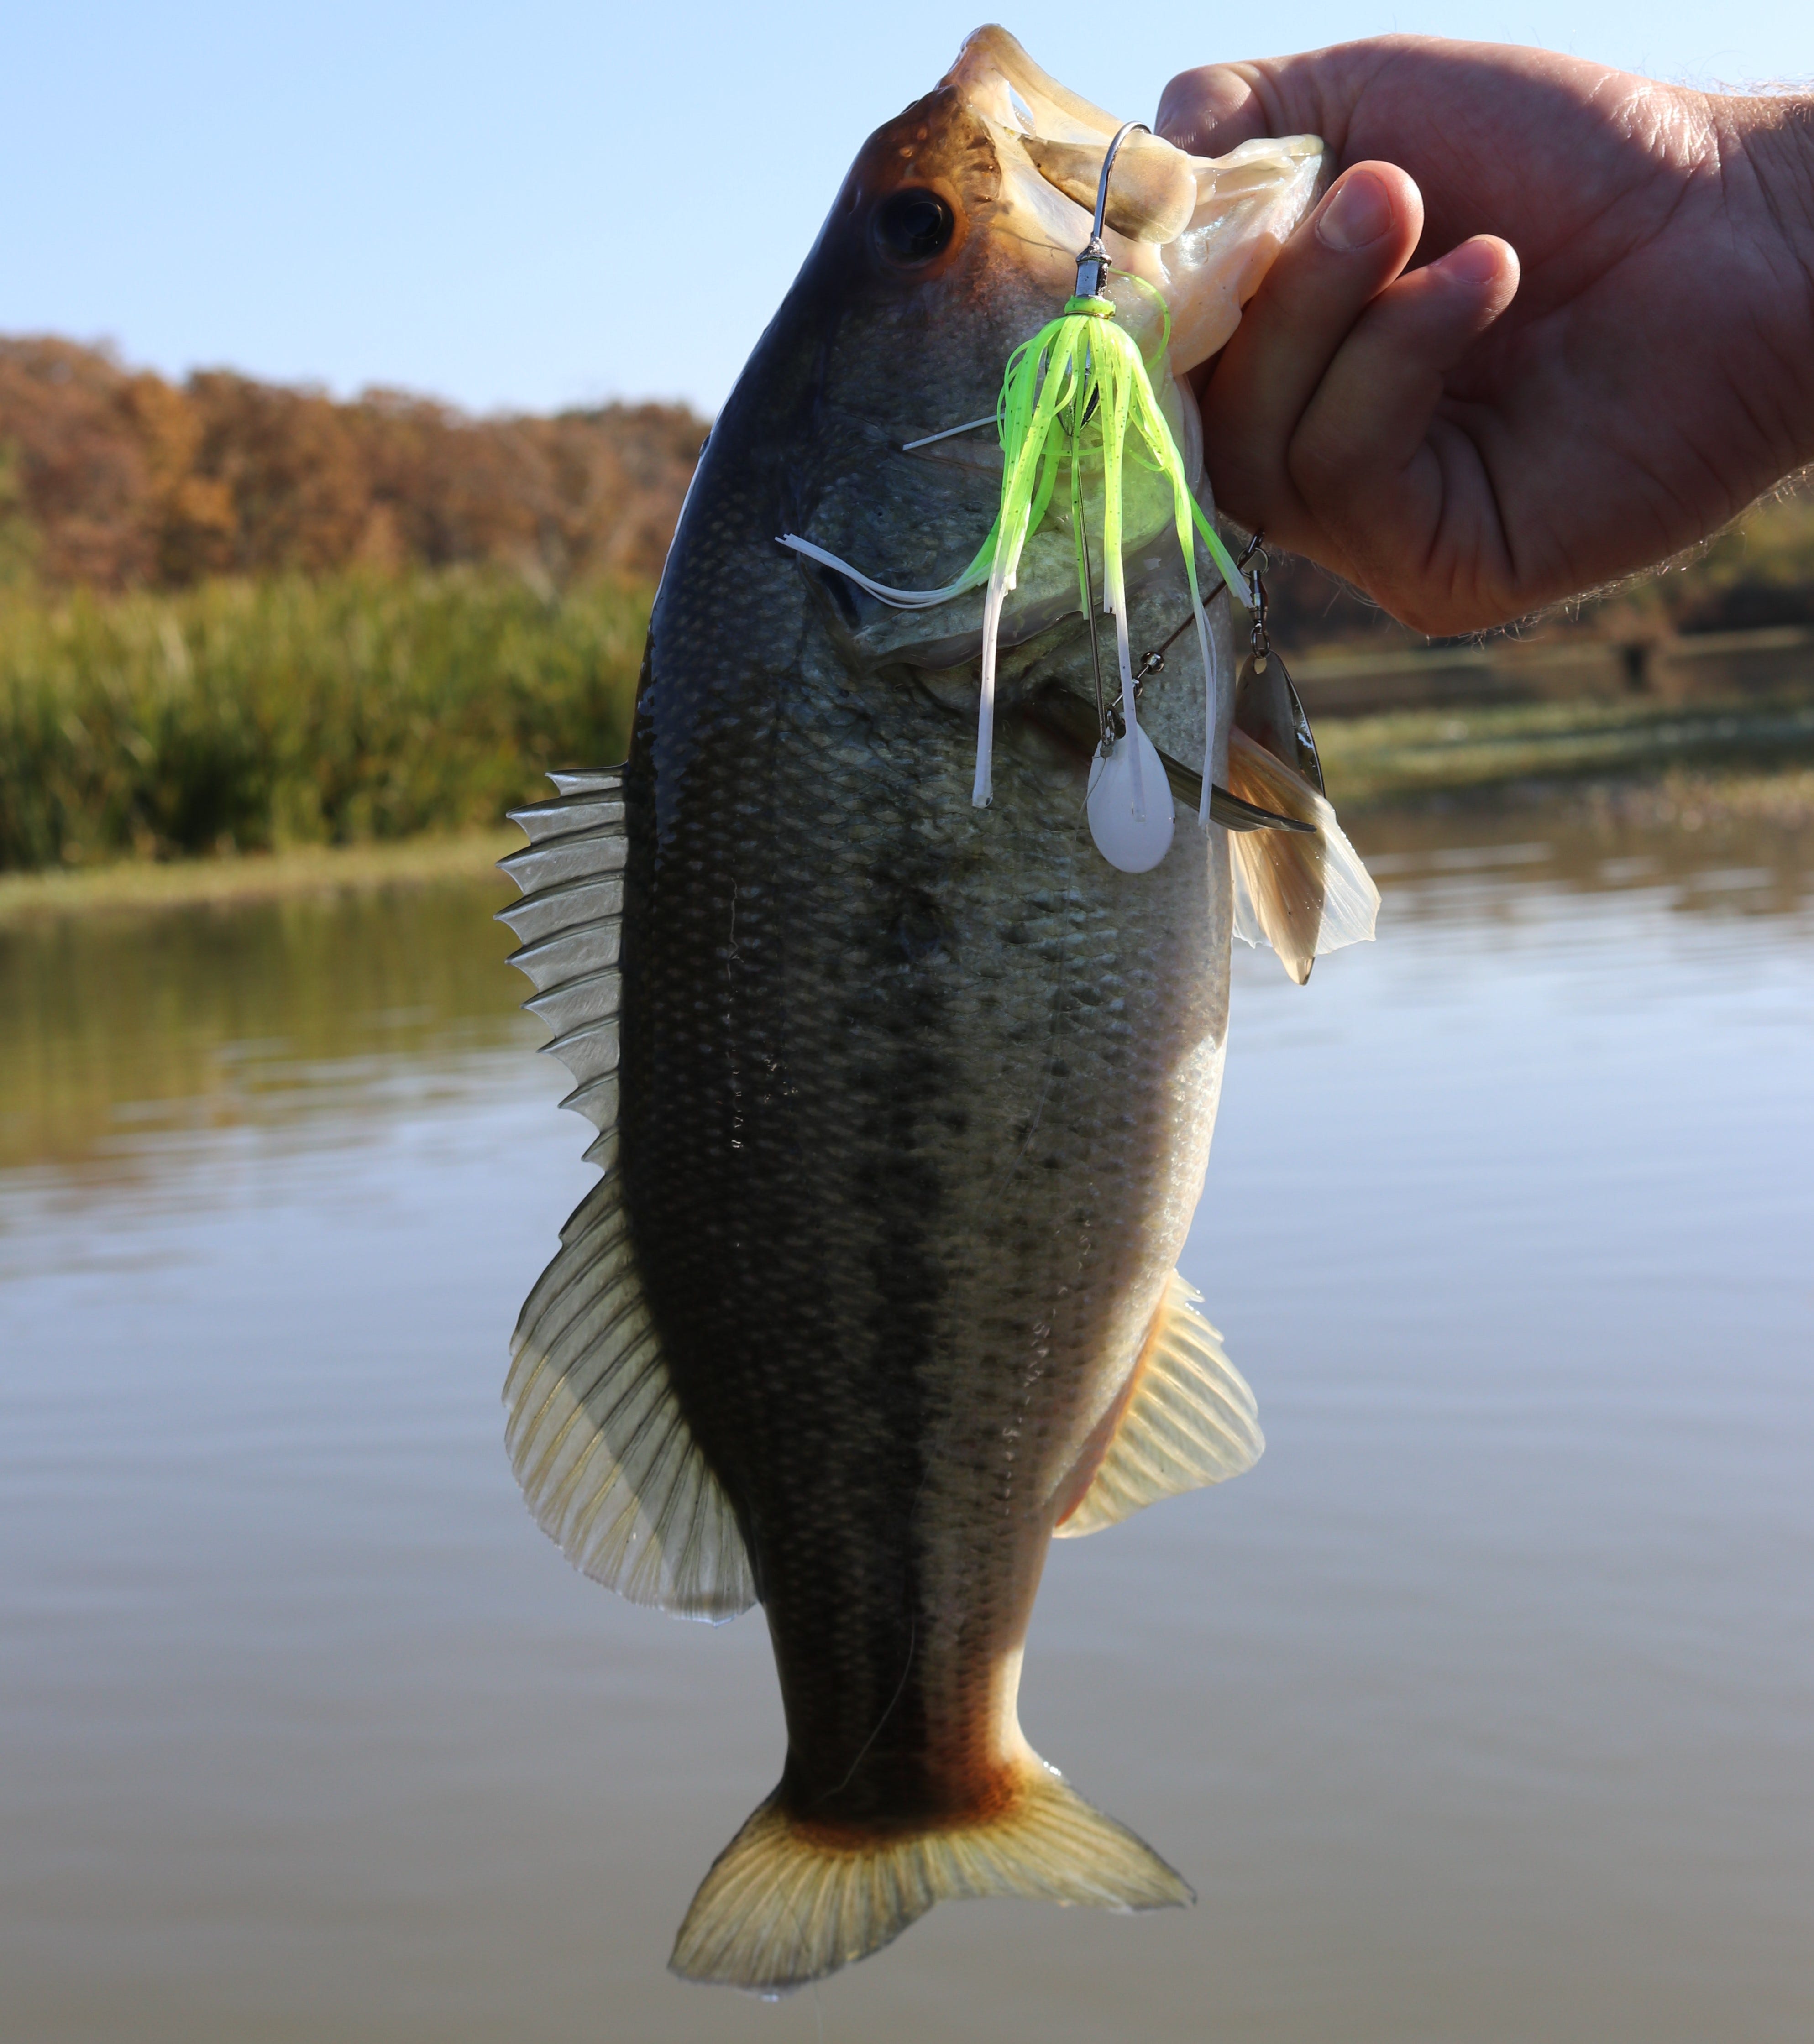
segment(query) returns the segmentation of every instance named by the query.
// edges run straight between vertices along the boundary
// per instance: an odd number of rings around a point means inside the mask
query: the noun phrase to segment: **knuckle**
[[[1306,418],[1293,436],[1287,452],[1286,469],[1293,484],[1308,503],[1320,506],[1349,495],[1366,466],[1365,450],[1339,422],[1312,416]]]

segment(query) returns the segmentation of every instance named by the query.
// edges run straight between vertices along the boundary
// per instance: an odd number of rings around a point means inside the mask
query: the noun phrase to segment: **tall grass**
[[[546,600],[514,578],[454,570],[394,578],[358,574],[215,582],[172,594],[0,594],[0,868],[30,868],[132,853],[146,856],[391,838],[494,821],[512,801],[544,792],[547,767],[609,763],[624,756],[648,604],[647,591],[602,586]]]

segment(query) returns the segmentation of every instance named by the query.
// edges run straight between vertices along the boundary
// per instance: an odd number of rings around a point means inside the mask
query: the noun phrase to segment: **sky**
[[[36,7],[13,0],[0,45],[0,332],[53,332],[114,344],[125,361],[175,375],[216,365],[348,394],[374,384],[430,392],[479,412],[663,398],[714,411],[795,271],[863,136],[936,82],[978,20],[983,0],[917,0],[917,5],[709,4],[707,0],[517,0],[511,6],[317,0],[307,10],[246,0],[67,0]],[[1814,80],[1814,8],[1799,0],[1719,7],[1682,0],[1315,1],[1274,15],[1154,0],[1124,10],[1094,0],[1045,0],[1004,20],[1050,73],[1114,113],[1149,119],[1166,79],[1189,66],[1401,29],[1542,45],[1697,86]]]

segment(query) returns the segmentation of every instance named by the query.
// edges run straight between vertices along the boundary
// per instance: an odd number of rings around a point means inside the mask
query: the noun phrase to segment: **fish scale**
[[[1049,1543],[1249,1466],[1262,1447],[1252,1398],[1174,1269],[1205,1175],[1225,1044],[1233,888],[1227,836],[1188,813],[1151,870],[1118,872],[1092,846],[1074,707],[1095,697],[1069,528],[1032,534],[1002,617],[993,806],[972,807],[982,609],[966,597],[906,619],[776,540],[785,531],[934,574],[973,553],[998,481],[986,467],[903,452],[933,422],[985,416],[1007,353],[1063,297],[1078,209],[1032,161],[1021,114],[1044,121],[1066,175],[1115,128],[994,30],[979,32],[941,87],[872,137],[705,448],[654,606],[629,759],[520,813],[532,847],[506,863],[526,891],[506,917],[598,1139],[589,1153],[605,1169],[522,1311],[507,1389],[509,1451],[537,1520],[586,1572],[641,1600],[710,1618],[763,1604],[788,1727],[782,1779],[706,1874],[671,1961],[684,1976],[768,1989],[799,1984],[878,1948],[939,1899],[1009,1892],[1128,1909],[1188,1901],[1189,1889],[1149,1846],[1079,1798],[1026,1744],[1016,1715],[1022,1647]],[[1216,170],[1153,143],[1144,159],[1173,216],[1193,188],[1221,246],[1240,251],[1232,219],[1277,236],[1309,201],[1317,150],[1288,144],[1217,198]],[[1188,643],[1141,713],[1161,742],[1221,770],[1230,705]],[[1174,623],[1185,577],[1130,529],[1130,621],[1158,642]],[[950,215],[944,252],[895,272],[874,224],[900,190]],[[1166,281],[1151,250],[1111,232],[1116,261]],[[1233,674],[1229,605],[1212,622],[1216,674]],[[1217,257],[1189,271],[1205,292],[1228,291]]]
[[[690,753],[683,786],[656,804],[667,719],[698,718],[684,620],[659,611],[627,795],[634,887],[647,906],[625,936],[624,1171],[640,1258],[689,1421],[748,1520],[790,1716],[790,1771],[834,1817],[893,1799],[908,1812],[961,1810],[997,1792],[976,1750],[1013,1757],[1001,1670],[1036,1582],[1050,1500],[1132,1362],[1171,1266],[1200,1174],[1226,1007],[1227,878],[1206,843],[1150,881],[1118,874],[1090,855],[1073,774],[1029,774],[981,816],[949,802],[928,815],[926,788],[962,788],[968,729],[910,686],[869,704],[862,748],[826,741],[848,682],[841,665],[805,656],[790,675],[786,713],[714,719],[736,745]],[[935,905],[941,942],[925,959],[902,955],[894,936],[907,890]],[[660,1070],[660,1046],[689,1016],[721,1028],[678,1073]],[[759,786],[768,827],[759,837],[726,830],[737,790]],[[802,1486],[793,1435],[851,1469]],[[913,1780],[872,1720],[891,1698],[890,1723],[912,1727]],[[760,890],[736,920],[734,994],[724,1000],[732,895]],[[1068,883],[1037,943],[1028,926],[1055,877]],[[921,1447],[936,1424],[970,1451],[927,1461]],[[757,1091],[724,1080],[758,1066],[774,1076]],[[797,580],[784,559],[762,568],[784,587]],[[643,839],[660,805],[663,843]],[[888,1535],[849,1544],[858,1524]],[[719,1359],[740,1352],[734,1384]]]

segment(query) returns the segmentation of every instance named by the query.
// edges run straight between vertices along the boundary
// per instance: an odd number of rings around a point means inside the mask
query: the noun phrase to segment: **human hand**
[[[1201,384],[1206,458],[1219,508],[1355,583],[1404,621],[1433,635],[1484,629],[1658,562],[1717,529],[1765,490],[1814,459],[1814,102],[1712,97],[1536,50],[1401,36],[1181,74],[1161,98],[1159,131],[1194,154],[1222,154],[1255,135],[1322,134],[1343,173],[1276,262]]]

